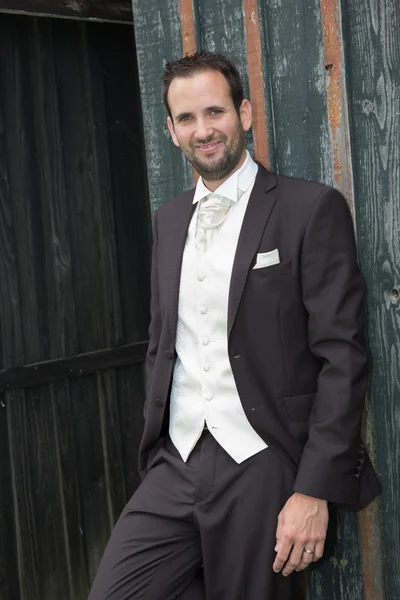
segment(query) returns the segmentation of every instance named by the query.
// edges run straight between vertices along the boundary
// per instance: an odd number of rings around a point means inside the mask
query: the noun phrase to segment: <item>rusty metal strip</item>
[[[349,121],[346,89],[341,6],[340,0],[321,0],[321,10],[323,33],[325,68],[327,72],[327,94],[328,114],[333,154],[333,180],[334,186],[341,190],[347,199],[354,218],[354,194]],[[363,572],[364,592],[363,600],[382,600],[383,581],[379,518],[377,500],[373,505],[363,510],[359,515],[359,529]]]
[[[349,124],[344,65],[341,11],[340,0],[321,0],[321,10],[323,33],[325,68],[327,72],[327,98],[329,122],[333,155],[333,184],[346,196],[354,218],[354,196],[350,141]]]
[[[268,135],[265,110],[263,79],[262,61],[261,38],[258,0],[243,0],[244,19],[247,48],[248,75],[249,79],[250,99],[253,109],[253,128],[255,151],[255,155],[258,161],[269,169],[270,161],[268,145]]]

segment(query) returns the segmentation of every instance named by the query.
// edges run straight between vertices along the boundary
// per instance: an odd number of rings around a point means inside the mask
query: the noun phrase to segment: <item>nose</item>
[[[196,125],[195,135],[196,139],[204,141],[213,136],[213,128],[210,123],[206,118],[202,118],[197,120]]]

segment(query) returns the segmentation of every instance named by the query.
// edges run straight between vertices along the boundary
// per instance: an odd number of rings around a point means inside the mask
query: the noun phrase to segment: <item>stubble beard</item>
[[[224,150],[223,154],[219,160],[215,162],[210,161],[210,163],[205,162],[198,158],[195,153],[195,149],[190,145],[191,152],[185,152],[186,157],[202,178],[207,181],[218,181],[227,178],[235,169],[238,165],[242,157],[246,145],[245,138],[245,133],[240,122],[232,136],[232,140],[230,145],[226,144],[228,140],[226,136],[222,136],[218,138],[224,145]],[[203,143],[209,143],[214,140],[211,139],[200,142]]]

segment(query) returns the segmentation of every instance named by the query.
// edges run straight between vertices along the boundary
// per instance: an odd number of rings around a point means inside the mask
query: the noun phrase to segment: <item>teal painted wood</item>
[[[320,8],[320,0],[260,0],[260,10],[263,27],[263,36],[265,81],[269,83],[266,106],[269,117],[270,138],[273,149],[271,155],[271,168],[283,174],[328,183],[332,183],[332,160],[327,112],[326,93],[326,72],[324,62]]]
[[[399,418],[400,402],[400,175],[400,4],[391,0],[367,3],[362,0],[348,0],[344,3],[346,10],[349,98],[353,123],[352,136],[356,197],[356,217],[360,257],[367,286],[367,297],[369,321],[369,337],[373,360],[370,409],[373,419],[375,432],[377,463],[383,481],[382,508],[383,546],[382,560],[387,589],[386,600],[398,600],[400,593],[400,422]]]
[[[393,549],[393,557],[383,555],[388,592],[384,591],[378,575],[368,571],[364,591],[357,516],[340,512],[335,545],[328,551],[328,560],[313,571],[309,591],[310,600],[398,600],[400,584],[398,518],[394,509],[398,509],[399,471],[398,401],[399,393],[399,297],[396,291],[400,285],[398,224],[399,220],[399,73],[394,70],[399,63],[399,6],[388,0],[382,5],[355,0],[342,0],[345,27],[349,109],[352,126],[352,155],[355,172],[355,199],[358,237],[362,267],[368,285],[369,329],[375,368],[372,383],[370,409],[372,435],[378,439],[377,450],[378,464],[389,484],[383,498],[383,525],[385,546]],[[262,40],[266,97],[265,104],[268,121],[272,169],[285,174],[332,183],[334,158],[331,142],[327,100],[328,73],[324,63],[320,1],[259,0],[263,25]],[[149,176],[153,208],[158,206],[177,191],[190,186],[191,176],[178,151],[174,150],[164,128],[159,127],[163,111],[160,97],[153,105],[146,100],[157,91],[164,58],[181,54],[180,26],[178,1],[152,1],[146,11],[134,0],[136,37],[139,50],[143,104],[148,148]],[[247,85],[244,29],[242,3],[235,0],[223,3],[206,0],[193,0],[198,47],[225,52],[236,61]],[[372,544],[379,543],[380,513],[377,503],[372,512]],[[159,161],[165,159],[167,167],[160,168]]]
[[[180,150],[173,145],[166,124],[167,113],[162,102],[161,78],[165,61],[182,56],[182,48],[179,0],[149,0],[145,3],[141,0],[133,0],[133,10],[142,104],[150,200],[153,211],[177,193],[194,186],[192,170]]]
[[[342,511],[338,511],[333,545],[327,541],[326,558],[312,569],[308,577],[308,600],[360,600],[364,599],[362,573],[358,532],[357,515],[353,513],[346,513]]]

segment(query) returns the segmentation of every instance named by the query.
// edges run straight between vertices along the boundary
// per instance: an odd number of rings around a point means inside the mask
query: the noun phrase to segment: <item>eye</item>
[[[192,119],[191,115],[184,115],[180,117],[179,117],[178,121],[179,123],[186,122],[187,122]]]
[[[220,114],[222,114],[223,111],[220,109],[212,109],[210,112],[210,113],[212,116],[216,116]]]

